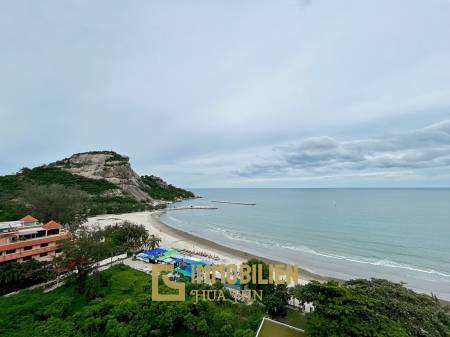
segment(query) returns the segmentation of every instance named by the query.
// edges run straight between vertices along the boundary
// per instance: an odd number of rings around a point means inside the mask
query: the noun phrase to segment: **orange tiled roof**
[[[33,217],[29,215],[25,216],[24,218],[20,219],[20,221],[25,222],[34,222],[39,221]]]
[[[60,229],[63,227],[60,224],[52,220],[42,226],[44,228],[48,230],[51,229]]]

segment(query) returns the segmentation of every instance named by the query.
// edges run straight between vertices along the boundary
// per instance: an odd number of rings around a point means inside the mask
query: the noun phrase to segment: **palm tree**
[[[161,238],[153,234],[151,235],[150,235],[147,241],[147,246],[151,249],[155,249],[155,248],[160,246],[161,240],[162,242]]]

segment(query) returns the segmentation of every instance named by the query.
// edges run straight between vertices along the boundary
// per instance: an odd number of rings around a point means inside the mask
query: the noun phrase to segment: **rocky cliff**
[[[195,196],[190,192],[177,188],[167,183],[159,177],[151,176],[146,176],[140,177],[131,167],[128,157],[124,156],[112,151],[94,151],[75,154],[67,158],[48,165],[59,168],[64,171],[90,179],[105,180],[115,185],[117,189],[106,192],[107,195],[114,196],[127,196],[131,197],[137,201],[157,205],[169,201],[174,201]]]
[[[129,195],[138,201],[153,202],[152,198],[144,191],[144,187],[139,175],[132,169],[129,162],[129,158],[118,154],[114,152],[103,152],[90,152],[75,154],[70,157],[49,165],[57,167],[65,171],[91,179],[103,179],[117,186],[119,189],[109,194],[124,195]]]

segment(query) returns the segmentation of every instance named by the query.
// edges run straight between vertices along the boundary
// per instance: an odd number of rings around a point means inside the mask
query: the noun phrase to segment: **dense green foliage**
[[[181,198],[193,198],[194,194],[191,192],[174,186],[169,184],[165,185],[160,178],[153,176],[148,176],[146,175],[141,177],[142,182],[144,183],[146,187],[145,190],[152,198],[161,200],[174,201]]]
[[[157,247],[161,241],[161,239],[154,235],[150,235],[146,228],[142,225],[138,225],[128,221],[125,221],[121,223],[117,223],[113,225],[109,225],[100,230],[100,232],[104,242],[110,242],[113,250],[113,254],[130,253],[135,253],[147,249],[152,249]]]
[[[263,291],[263,296],[262,303],[265,307],[267,312],[271,315],[281,316],[282,317],[286,315],[288,301],[290,297],[286,285],[282,284],[277,285],[273,284],[255,284],[251,283],[248,285],[250,289],[261,290]],[[269,266],[264,261],[254,258],[247,261],[248,266],[258,265],[262,265],[262,275],[264,279],[268,279],[269,275]]]
[[[112,256],[116,249],[110,240],[105,240],[100,229],[89,230],[84,227],[82,227],[74,232],[70,239],[61,241],[62,255],[54,259],[54,263],[59,269],[66,270],[74,270],[77,272],[71,275],[75,280],[77,288],[80,292],[84,291],[88,275],[94,270],[95,263]]]
[[[55,278],[52,265],[47,262],[42,262],[34,260],[30,260],[22,263],[14,262],[7,263],[0,265],[0,296],[17,290],[48,281]]]
[[[76,188],[55,184],[45,185],[27,184],[24,189],[21,198],[27,207],[28,213],[32,214],[43,222],[47,222],[56,218],[60,223],[71,226],[72,230],[86,221],[89,211],[89,194]]]
[[[88,205],[90,210],[89,215],[113,213],[121,213],[147,210],[149,206],[130,197],[126,196],[103,196],[102,193],[118,189],[115,185],[105,180],[91,179],[69,173],[55,167],[38,167],[31,170],[25,169],[16,175],[0,176],[0,221],[5,221],[19,219],[26,213],[32,213],[42,221],[47,220],[34,213],[31,209],[25,207],[26,204],[23,199],[23,195],[30,185],[40,187],[52,185],[58,185],[64,188],[77,189],[86,193],[89,195]],[[44,198],[46,194],[35,194],[36,198],[40,197]],[[53,218],[63,222],[59,217]]]
[[[23,179],[39,185],[59,184],[68,187],[76,187],[90,194],[100,194],[117,188],[114,184],[102,179],[92,179],[72,174],[56,167],[43,166],[37,167],[30,170],[23,170],[21,175]]]
[[[135,212],[144,211],[150,209],[149,205],[142,202],[139,202],[132,198],[127,196],[93,196],[91,199],[91,208],[90,214],[94,215],[99,214],[117,214],[131,212]]]
[[[23,217],[26,210],[25,205],[15,200],[18,196],[21,190],[21,185],[20,181],[16,175],[7,175],[5,176],[0,176],[0,221],[5,221],[15,219],[19,219]]]
[[[286,309],[286,315],[284,316],[272,316],[272,318],[274,318],[278,321],[297,328],[304,330],[305,328],[308,314],[299,311],[299,310],[288,307]]]
[[[81,292],[85,292],[89,285],[87,281],[87,276],[92,273],[96,274],[95,264],[99,261],[126,252],[131,254],[149,247],[155,247],[159,245],[160,239],[154,235],[150,235],[146,228],[142,225],[138,225],[127,221],[123,222],[101,228],[94,227],[90,229],[83,227],[72,233],[71,238],[67,240],[62,241],[61,245],[63,254],[54,260],[54,264],[58,267],[68,270],[77,270],[71,276],[75,281],[76,286]]]
[[[450,319],[448,314],[442,307],[437,299],[427,295],[415,293],[402,285],[383,280],[374,279],[372,280],[353,280],[340,284],[336,282],[321,283],[314,281],[304,286],[296,286],[292,293],[298,300],[306,302],[314,302],[316,309],[308,318],[306,331],[308,336],[315,337],[335,336],[362,337],[369,336],[398,337],[402,336],[417,337],[450,337]]]
[[[147,274],[119,265],[101,273],[103,285],[100,290],[94,280],[88,297],[80,295],[72,285],[59,288],[49,293],[43,294],[41,290],[23,291],[14,296],[0,299],[0,335],[13,337],[52,336],[149,336],[200,337],[204,336],[219,337],[253,337],[263,315],[262,308],[258,305],[232,304],[228,302],[213,302],[201,301],[195,305],[194,299],[187,295],[186,302],[152,302],[150,297],[151,281]]]
[[[110,203],[104,201],[98,202],[97,198],[103,193],[117,189],[115,185],[105,180],[101,180],[91,179],[72,174],[55,167],[46,167],[42,166],[31,169],[26,168],[14,175],[0,176],[0,221],[5,221],[19,219],[26,213],[32,211],[25,207],[26,203],[23,199],[24,193],[31,186],[40,186],[59,185],[65,188],[76,189],[85,192],[90,196],[89,205],[91,210],[91,214],[99,214],[92,211],[100,212],[108,209]],[[125,212],[131,210],[136,210],[136,203],[140,208],[141,204],[133,200],[132,208],[126,201],[121,207],[115,207],[114,210],[118,210],[124,209]],[[36,197],[43,196],[37,193]],[[62,221],[59,218],[54,220]],[[39,219],[44,221],[47,219]]]
[[[114,194],[120,188],[104,179],[92,179],[69,173],[53,165],[37,167],[32,169],[25,168],[14,175],[0,176],[0,221],[5,221],[19,219],[26,213],[32,211],[26,207],[27,203],[23,199],[23,193],[29,185],[38,186],[59,185],[65,188],[76,189],[88,194],[89,198],[89,215],[120,213],[143,211],[152,208],[149,204],[135,200],[132,196]],[[143,176],[142,178],[144,191],[153,199],[161,200],[174,201],[181,198],[189,198],[194,197],[193,193],[164,183],[160,178],[153,176]],[[127,163],[129,159],[113,152],[113,156],[108,161],[120,161]],[[55,163],[64,164],[64,160]],[[55,220],[62,221],[60,218]]]

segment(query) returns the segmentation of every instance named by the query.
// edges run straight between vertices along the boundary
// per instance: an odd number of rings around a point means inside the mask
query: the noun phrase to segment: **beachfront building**
[[[60,240],[68,238],[69,234],[59,223],[53,221],[43,224],[33,217],[29,215],[17,221],[5,222],[0,223],[0,264],[11,262],[21,262],[33,259],[41,261],[49,261],[61,253],[58,243]]]

